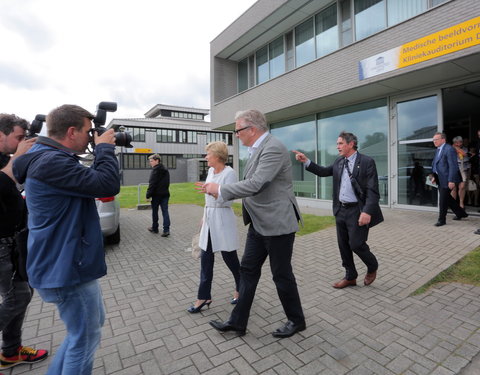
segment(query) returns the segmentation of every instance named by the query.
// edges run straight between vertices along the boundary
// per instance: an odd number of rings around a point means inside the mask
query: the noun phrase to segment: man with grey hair
[[[306,326],[297,286],[291,263],[295,233],[298,229],[298,222],[301,218],[297,203],[293,193],[291,164],[288,152],[284,145],[269,133],[265,116],[257,110],[249,110],[236,113],[234,133],[249,150],[250,156],[244,171],[244,179],[236,183],[220,185],[213,183],[205,184],[197,189],[203,192],[221,198],[226,201],[243,197],[242,211],[245,225],[250,224],[248,231],[245,249],[240,268],[240,278],[239,299],[228,320],[224,322],[211,321],[210,325],[220,332],[233,331],[240,335],[245,335],[251,308],[261,273],[261,268],[267,257],[269,258],[270,266],[277,292],[288,320],[284,325],[272,333],[273,337],[284,338],[304,330]]]
[[[169,191],[170,179],[169,171],[164,166],[161,162],[161,158],[159,154],[154,154],[149,157],[149,162],[152,168],[152,170],[149,181],[149,185],[146,194],[147,199],[151,198],[152,220],[152,226],[147,229],[153,233],[158,233],[159,224],[158,209],[161,208],[163,220],[163,228],[162,237],[168,237],[170,234],[170,221],[168,209],[168,203],[170,195]]]

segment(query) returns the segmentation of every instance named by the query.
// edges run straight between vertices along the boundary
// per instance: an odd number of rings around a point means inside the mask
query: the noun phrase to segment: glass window
[[[265,46],[256,52],[256,62],[257,80],[257,84],[261,84],[269,79],[269,75],[268,54],[268,46]]]
[[[297,67],[305,64],[315,59],[314,29],[313,24],[313,18],[311,18],[295,28],[295,42],[296,64]]]
[[[400,141],[424,139],[431,139],[436,131],[438,122],[437,117],[437,96],[433,96],[397,103],[397,116],[398,140]]]
[[[291,70],[295,67],[295,63],[294,56],[295,56],[293,44],[293,30],[285,35],[286,53],[286,69],[287,71]]]
[[[283,36],[278,38],[274,41],[269,44],[269,60],[270,78],[273,78],[285,72],[285,60],[284,47]]]
[[[242,92],[248,88],[248,59],[245,59],[238,63],[238,92]]]
[[[248,59],[249,80],[248,83],[249,83],[249,87],[251,87],[255,86],[255,57],[254,55],[250,55]]]
[[[315,160],[316,137],[315,122],[315,116],[314,115],[271,125],[271,133],[284,143],[288,150],[297,150],[302,152],[312,160]],[[303,164],[295,160],[295,153],[290,153],[292,165],[293,187],[295,195],[301,197],[316,197],[315,175],[305,170]]]
[[[448,1],[451,1],[449,0],[431,0],[431,6],[433,7]]]
[[[339,4],[341,15],[340,14],[341,20],[341,28],[340,32],[341,38],[341,46],[345,46],[351,44],[353,41],[352,23],[351,8],[351,0],[341,0]]]
[[[367,37],[381,30],[385,29],[386,25],[385,14],[385,0],[354,0],[355,18],[355,29],[356,41]]]
[[[320,13],[316,15],[315,19],[316,25],[315,29],[316,31],[316,48],[317,58],[325,55],[337,49],[338,49],[338,42],[339,40],[338,36],[337,17],[337,6],[338,5],[334,4],[329,7]]]
[[[332,164],[338,156],[338,152],[336,148],[336,143],[339,133],[343,130],[353,133],[358,137],[358,151],[375,159],[379,180],[380,204],[388,204],[388,111],[385,98],[375,101],[321,113],[317,123],[318,159],[317,163],[324,166],[328,166]],[[332,199],[332,178],[319,178],[319,199]]]
[[[145,142],[145,128],[126,128],[126,131],[130,133],[132,136],[132,141],[141,142]]]
[[[426,4],[425,0],[388,0],[387,4],[388,20],[388,26],[392,26],[405,20],[415,16],[426,10]]]

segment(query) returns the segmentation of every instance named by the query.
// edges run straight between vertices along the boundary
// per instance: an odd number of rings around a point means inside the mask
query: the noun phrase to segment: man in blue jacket
[[[431,178],[432,182],[438,184],[439,202],[439,215],[438,220],[434,225],[438,227],[446,224],[447,209],[450,207],[456,216],[452,220],[460,220],[468,215],[455,199],[451,195],[451,190],[456,186],[454,185],[462,180],[459,172],[456,153],[452,146],[446,143],[446,137],[444,133],[438,132],[434,134],[432,141],[437,149],[432,164],[432,170],[434,174]]]
[[[27,271],[31,286],[37,289],[43,301],[55,304],[66,327],[66,336],[50,365],[47,374],[54,375],[91,374],[95,351],[99,344],[105,315],[101,291],[98,279],[106,274],[102,234],[94,198],[116,195],[120,188],[119,167],[114,151],[114,131],[110,129],[101,135],[93,134],[95,143],[95,162],[90,168],[79,163],[79,155],[84,153],[92,136],[92,114],[79,106],[64,105],[51,111],[47,117],[48,137],[38,137],[37,143],[24,155],[14,161],[13,172],[18,182],[24,184],[29,215],[28,224],[29,229]]]

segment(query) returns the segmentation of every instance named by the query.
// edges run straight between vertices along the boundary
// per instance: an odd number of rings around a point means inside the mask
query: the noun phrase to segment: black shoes
[[[462,220],[460,219],[465,218],[469,216],[467,213],[465,213],[460,216],[456,216],[452,219],[455,220]]]
[[[286,338],[291,336],[298,332],[305,330],[306,328],[305,322],[304,322],[300,324],[296,324],[289,320],[286,324],[272,333],[273,336],[279,338]]]
[[[205,305],[208,309],[209,307],[212,302],[211,300],[209,301],[205,300],[204,302],[197,307],[193,306],[195,305],[190,306],[187,310],[189,313],[199,313]]]
[[[438,227],[442,226],[446,224],[447,223],[443,221],[439,221],[435,223],[434,226]]]
[[[170,232],[163,232],[161,235],[161,237],[168,237],[170,234]]]
[[[476,229],[478,230],[474,231],[474,234],[476,234],[480,235],[480,229]]]
[[[223,322],[213,320],[209,322],[210,325],[218,331],[223,333],[226,332],[234,332],[238,334],[240,336],[242,336],[246,334],[246,329],[244,328],[240,328],[232,325],[229,321]]]
[[[151,227],[149,227],[147,228],[149,232],[158,234],[159,233],[158,229],[154,229]]]

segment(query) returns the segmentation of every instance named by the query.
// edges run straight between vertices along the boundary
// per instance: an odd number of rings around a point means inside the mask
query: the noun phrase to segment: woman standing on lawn
[[[221,252],[223,260],[232,273],[235,280],[235,290],[231,303],[236,304],[239,296],[238,294],[240,278],[240,266],[236,250],[239,246],[235,215],[231,207],[232,201],[224,202],[220,197],[216,199],[212,196],[205,194],[205,205],[202,226],[200,233],[199,245],[202,250],[201,259],[200,282],[196,301],[187,311],[191,313],[199,313],[204,306],[209,307],[212,301],[211,296],[211,287],[213,278],[214,252]],[[238,181],[234,170],[230,167],[225,165],[228,158],[228,148],[224,142],[211,142],[206,147],[206,158],[209,168],[206,183],[214,182],[220,185],[234,183]]]

